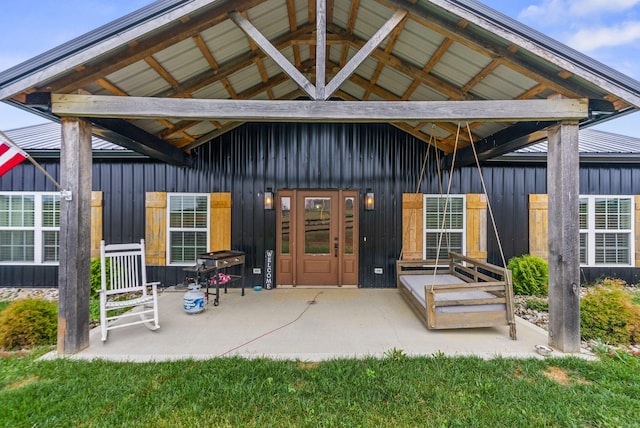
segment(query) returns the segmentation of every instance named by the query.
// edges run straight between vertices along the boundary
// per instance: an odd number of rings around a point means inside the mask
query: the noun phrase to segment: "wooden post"
[[[60,216],[60,253],[58,285],[59,289],[59,306],[57,348],[60,354],[75,354],[89,345],[89,317],[90,271],[91,199],[92,173],[91,129],[90,124],[78,118],[62,118],[62,143],[60,155],[61,185],[65,190],[71,192],[71,199],[61,197]]]
[[[549,251],[548,257],[549,269],[549,344],[562,352],[580,352],[580,302],[579,291],[580,287],[579,242],[579,168],[578,123],[571,121],[549,129],[548,134],[548,229],[549,235],[548,239]]]

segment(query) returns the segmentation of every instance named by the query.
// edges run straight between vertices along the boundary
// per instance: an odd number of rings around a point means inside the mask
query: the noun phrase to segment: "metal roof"
[[[17,145],[22,149],[34,155],[39,155],[46,152],[59,152],[61,147],[62,137],[61,125],[53,122],[40,124],[4,131],[5,134]],[[114,155],[125,156],[132,154],[132,152],[120,146],[104,140],[96,136],[92,136],[92,149],[95,154],[106,154],[110,153]]]
[[[398,10],[405,10],[407,15],[339,88],[332,99],[348,101],[423,101],[544,99],[558,95],[568,98],[589,98],[591,115],[580,123],[584,127],[637,109],[640,105],[640,83],[474,0],[326,0],[326,77],[329,82]],[[237,11],[311,82],[315,81],[316,0],[160,0],[0,74],[0,99],[57,121],[42,99],[34,99],[32,93],[85,93],[97,95],[253,100],[286,100],[307,98],[305,91],[230,18]],[[241,122],[230,120],[127,119],[92,120],[96,135],[128,148],[171,146],[172,150],[188,150],[238,126]],[[519,123],[478,121],[470,124],[474,142],[491,141],[491,155],[499,155],[494,146],[517,140],[518,147],[538,141],[547,123],[538,124],[538,129],[519,127]],[[456,135],[457,123],[413,121],[391,123],[425,142],[436,136],[442,149],[451,151]],[[469,144],[467,134],[458,136],[463,146]]]
[[[584,129],[579,131],[579,154],[584,155],[601,155],[605,154],[616,155],[627,155],[636,156],[640,155],[640,138],[591,129]],[[4,131],[19,147],[28,152],[59,151],[61,147],[61,125],[51,122],[42,124],[25,127]],[[93,152],[106,151],[123,154],[131,152],[119,146],[95,136],[91,139]],[[518,150],[514,154],[546,154],[548,149],[547,140]]]
[[[627,154],[640,155],[640,138],[590,129],[584,129],[579,132],[579,154],[609,154],[622,155]],[[547,153],[548,149],[548,142],[546,141],[517,150],[516,153]]]

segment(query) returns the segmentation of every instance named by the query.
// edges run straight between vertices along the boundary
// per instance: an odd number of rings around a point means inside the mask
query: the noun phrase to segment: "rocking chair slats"
[[[146,274],[145,251],[144,238],[139,243],[121,244],[112,244],[106,245],[104,241],[101,242],[101,273],[100,310],[102,340],[106,341],[109,330],[135,325],[143,324],[152,330],[157,330],[159,326],[158,315],[157,290],[158,282],[147,282]]]

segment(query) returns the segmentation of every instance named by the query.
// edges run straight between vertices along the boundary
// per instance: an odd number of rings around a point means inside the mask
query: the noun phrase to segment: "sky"
[[[640,81],[640,0],[485,0],[481,2],[635,79]],[[152,2],[147,0],[12,0],[3,2],[3,22],[0,40],[0,72],[129,13]],[[43,118],[0,102],[0,130],[9,130],[45,122]],[[607,122],[592,128],[640,138],[640,112]]]

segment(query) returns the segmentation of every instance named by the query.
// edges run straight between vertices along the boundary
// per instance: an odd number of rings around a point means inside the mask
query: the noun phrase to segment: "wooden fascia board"
[[[388,122],[410,120],[455,121],[459,120],[474,121],[522,121],[577,120],[586,118],[588,114],[588,99],[508,100],[460,101],[299,101],[186,99],[60,94],[52,94],[52,112],[58,116],[101,117],[131,119],[227,120],[244,121],[330,121],[353,122]]]

